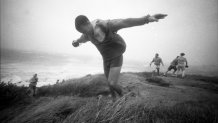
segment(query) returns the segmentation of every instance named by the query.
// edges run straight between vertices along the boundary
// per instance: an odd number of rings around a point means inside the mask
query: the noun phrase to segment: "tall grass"
[[[38,88],[38,98],[29,98],[26,94],[27,87],[21,87],[11,84],[0,83],[0,87],[1,101],[7,101],[2,103],[8,107],[0,110],[0,121],[4,123],[8,122],[13,123],[218,123],[218,106],[215,102],[210,100],[202,102],[192,101],[185,102],[170,106],[166,106],[160,103],[159,105],[153,106],[142,97],[132,95],[132,92],[129,92],[115,102],[112,102],[110,97],[104,96],[94,97],[101,93],[108,94],[109,92],[106,79],[103,75],[98,75],[94,76],[88,76],[78,79],[67,80],[66,82],[53,85],[45,86]],[[151,75],[144,73],[135,73],[141,76],[146,76],[145,78],[151,79],[149,81],[155,84],[159,84],[162,86],[166,86],[166,82],[158,78],[149,78]],[[21,103],[24,99],[28,99],[30,103]]]
[[[109,94],[109,91],[108,84],[105,77],[102,75],[98,75],[94,77],[90,76],[87,76],[80,79],[74,79],[68,80],[64,83],[57,84],[53,85],[43,86],[39,88],[38,89],[38,96],[57,96],[61,95],[70,96],[76,96],[85,97],[96,96],[99,94],[105,94],[105,95]]]
[[[0,110],[1,110],[15,104],[27,101],[27,97],[28,99],[29,97],[27,94],[27,87],[21,86],[23,87],[18,87],[17,85],[10,83],[7,84],[3,82],[0,82]]]
[[[138,97],[132,97],[128,94],[113,103],[107,98],[105,97],[97,99],[95,98],[68,97],[49,98],[46,101],[36,102],[29,106],[28,110],[17,116],[10,122],[15,123],[51,123],[191,123],[189,122],[198,123],[216,123],[218,120],[218,116],[217,107],[213,105],[208,105],[204,103],[194,102],[186,102],[169,107],[161,105],[154,107],[150,107],[145,101]],[[44,100],[42,98],[38,100]]]

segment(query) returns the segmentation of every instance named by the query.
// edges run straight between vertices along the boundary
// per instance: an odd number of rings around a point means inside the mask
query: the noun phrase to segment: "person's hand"
[[[149,16],[148,19],[149,22],[158,22],[158,18],[157,20],[154,16]]]
[[[74,40],[72,43],[72,44],[74,47],[78,47],[79,45],[79,43]]]
[[[163,19],[168,15],[166,14],[156,14],[149,17],[149,19],[150,22],[158,22],[159,19]]]

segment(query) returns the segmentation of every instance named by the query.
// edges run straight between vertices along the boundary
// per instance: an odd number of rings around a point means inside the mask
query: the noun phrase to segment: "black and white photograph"
[[[0,0],[0,119],[0,123],[218,123],[218,0]]]

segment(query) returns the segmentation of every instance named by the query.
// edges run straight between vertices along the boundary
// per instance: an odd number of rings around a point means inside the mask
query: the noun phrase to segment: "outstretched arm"
[[[80,43],[87,43],[85,42],[89,41],[87,36],[83,34],[82,34],[80,38],[76,40],[73,41],[72,44],[74,47],[78,47]]]
[[[123,28],[133,27],[134,26],[138,26],[142,25],[147,24],[150,22],[158,22],[159,19],[163,19],[168,15],[164,14],[156,14],[152,16],[148,15],[143,17],[137,18],[133,18],[121,19],[117,19],[111,20],[109,21],[110,29],[115,32]]]
[[[163,67],[164,65],[162,59],[161,58],[161,63]]]
[[[150,62],[150,67],[154,61],[154,59]]]

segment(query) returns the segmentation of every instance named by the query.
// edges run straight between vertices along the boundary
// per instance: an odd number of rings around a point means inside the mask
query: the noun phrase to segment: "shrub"
[[[9,106],[17,104],[17,103],[22,101],[26,101],[27,97],[28,99],[27,91],[27,87],[21,86],[21,87],[11,83],[7,84],[3,82],[0,82],[0,110],[5,108]]]

